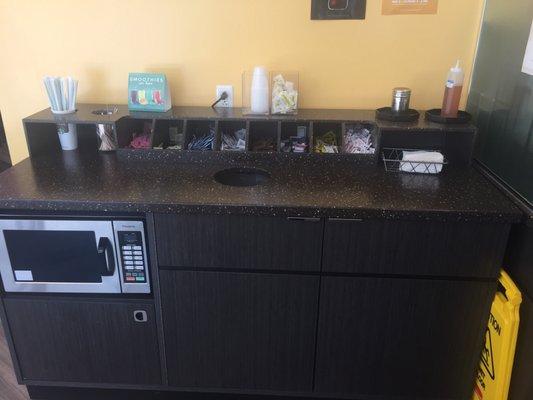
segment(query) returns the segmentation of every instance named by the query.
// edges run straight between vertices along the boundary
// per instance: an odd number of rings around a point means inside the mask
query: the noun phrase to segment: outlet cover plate
[[[234,101],[234,95],[233,86],[231,85],[217,85],[216,90],[216,96],[215,101],[219,99],[223,92],[225,92],[228,94],[228,98],[224,100],[223,100],[216,105],[216,107],[231,108],[233,107]]]

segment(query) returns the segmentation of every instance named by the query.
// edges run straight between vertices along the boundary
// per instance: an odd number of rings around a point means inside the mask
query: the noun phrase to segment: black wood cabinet
[[[74,298],[67,299],[39,298],[17,298],[4,298],[6,313],[23,379],[31,381],[41,381],[149,385],[162,384],[157,336],[153,305],[148,302],[135,303],[106,300],[92,301],[80,301]],[[147,322],[134,322],[134,311],[145,311],[147,318]]]
[[[437,280],[340,277],[323,277],[321,284],[316,370],[316,391],[323,394],[347,395],[357,397],[373,396],[378,399],[402,398],[411,399],[471,399],[475,370],[478,363],[490,306],[496,287],[495,283]]]
[[[329,219],[326,223],[324,240],[323,271],[328,272],[379,274],[390,274],[420,276],[466,277],[497,279],[499,275],[510,229],[510,225],[467,222],[362,220],[358,221]]]
[[[471,398],[484,332],[509,231],[509,225],[468,222],[297,219],[234,215],[154,215],[155,250],[152,255],[159,268],[154,270],[154,301],[123,298],[9,295],[3,299],[21,374],[26,383],[83,385],[122,384],[139,386],[166,385],[168,390],[255,392],[316,397],[387,400],[395,398],[464,400]],[[148,322],[134,322],[134,310],[146,310]],[[164,344],[164,354],[159,354],[158,343]]]
[[[297,391],[312,392],[314,356],[319,287],[319,277],[241,273],[170,271],[160,272],[164,328],[169,382],[171,386],[260,390]]]
[[[323,221],[319,219],[303,220],[274,217],[189,215],[173,215],[159,214],[155,216],[158,255],[160,265],[167,267],[228,268],[243,269],[305,271],[316,271],[320,269],[323,228]]]

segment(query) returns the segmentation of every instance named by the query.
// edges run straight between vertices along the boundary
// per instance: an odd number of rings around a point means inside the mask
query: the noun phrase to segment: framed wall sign
[[[365,19],[366,13],[366,0],[312,0],[311,13],[311,20],[334,20],[357,19]]]
[[[169,87],[165,74],[139,73],[130,73],[128,85],[128,106],[130,110],[137,111],[143,111],[166,112],[171,108],[171,99]]]
[[[438,10],[438,0],[382,0],[382,14],[385,15],[413,14],[436,14]]]

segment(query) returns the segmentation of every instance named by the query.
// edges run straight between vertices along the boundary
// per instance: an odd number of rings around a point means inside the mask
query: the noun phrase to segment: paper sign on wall
[[[129,93],[128,98],[128,109],[134,111],[142,111],[167,112],[171,107],[171,97],[168,82],[164,74],[136,73],[130,73],[129,78],[128,89]]]
[[[382,7],[382,14],[385,15],[413,14],[436,14],[438,9],[438,0],[383,0]]]
[[[523,63],[522,72],[527,73],[525,74],[533,75],[533,21],[531,29],[528,43]]]

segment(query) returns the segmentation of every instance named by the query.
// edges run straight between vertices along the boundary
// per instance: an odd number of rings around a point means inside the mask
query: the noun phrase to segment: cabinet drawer
[[[397,221],[367,220],[359,221],[330,219],[326,222],[323,258],[323,271],[330,272],[376,274],[393,274],[404,275],[497,278],[507,242],[510,226],[506,224],[423,221]]]
[[[315,271],[320,270],[321,246],[323,227],[323,221],[319,219],[296,219],[277,217],[187,215],[171,215],[157,214],[155,220],[159,265],[166,267],[222,268],[268,270]]]

